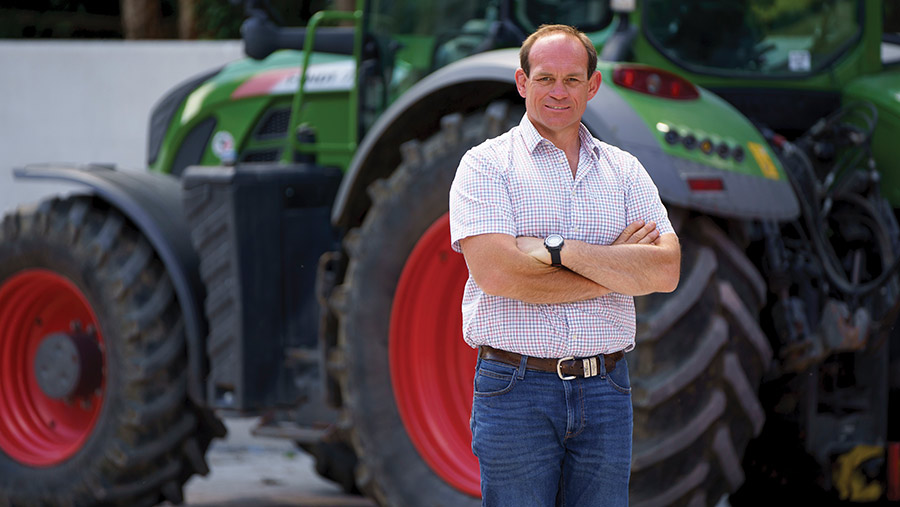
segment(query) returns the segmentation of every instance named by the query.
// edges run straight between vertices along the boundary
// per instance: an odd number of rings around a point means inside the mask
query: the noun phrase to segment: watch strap
[[[551,266],[556,267],[562,267],[561,260],[561,247],[556,247],[554,248],[547,248],[551,256]]]

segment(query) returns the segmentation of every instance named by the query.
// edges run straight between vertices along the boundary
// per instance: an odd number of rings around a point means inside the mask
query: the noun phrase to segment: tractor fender
[[[204,343],[207,327],[203,312],[205,289],[199,276],[199,259],[191,244],[189,231],[183,212],[180,180],[168,175],[150,172],[118,171],[106,166],[90,165],[82,167],[53,164],[40,164],[14,169],[15,178],[54,180],[74,183],[88,187],[91,194],[106,202],[127,217],[144,235],[160,258],[173,284],[183,316],[188,350],[188,396],[200,406],[205,406],[204,373]]]
[[[507,49],[476,54],[442,68],[416,83],[387,109],[367,132],[347,170],[337,194],[332,210],[332,222],[337,226],[347,226],[357,223],[368,207],[367,188],[372,181],[389,176],[401,161],[397,150],[401,144],[412,139],[425,139],[439,128],[441,117],[451,113],[485,106],[492,101],[502,97],[521,100],[515,88],[514,72],[518,67],[517,50]]]
[[[799,207],[787,178],[779,168],[777,179],[763,178],[756,175],[723,170],[713,164],[707,165],[666,153],[649,125],[622,96],[623,90],[612,83],[611,75],[604,75],[604,81],[595,97],[588,104],[582,121],[599,139],[630,152],[640,160],[657,186],[662,200],[668,204],[704,212],[711,215],[738,218],[788,220],[799,215]],[[366,188],[374,179],[387,177],[399,162],[398,147],[412,137],[427,136],[438,127],[440,116],[468,108],[481,107],[500,97],[521,100],[515,88],[514,72],[519,66],[517,49],[506,49],[477,54],[444,67],[415,84],[382,114],[364,138],[340,186],[332,212],[333,224],[345,227],[357,223],[367,208]],[[766,146],[764,139],[737,110],[710,92],[701,89],[701,100],[722,115],[730,115],[734,121],[744,122],[754,141],[762,147]],[[725,190],[713,192],[691,192],[687,182],[688,178],[706,175],[721,178]],[[780,162],[772,155],[772,162],[777,168]]]

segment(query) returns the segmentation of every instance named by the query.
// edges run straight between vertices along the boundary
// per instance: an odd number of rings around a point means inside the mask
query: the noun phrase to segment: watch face
[[[563,243],[563,237],[557,234],[549,235],[545,240],[545,245],[550,248],[555,248],[560,247]]]

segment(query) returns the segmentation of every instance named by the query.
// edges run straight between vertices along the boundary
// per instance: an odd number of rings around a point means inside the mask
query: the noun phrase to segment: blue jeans
[[[476,365],[471,423],[473,452],[479,458],[483,506],[503,506],[627,506],[632,448],[632,409],[629,376],[626,359],[620,360],[611,374],[607,374],[600,360],[600,375],[566,381],[560,379],[557,374],[524,369],[524,363],[518,367],[479,358]]]

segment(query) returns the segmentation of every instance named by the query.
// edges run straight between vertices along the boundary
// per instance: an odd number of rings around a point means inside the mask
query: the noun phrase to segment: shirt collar
[[[541,142],[546,140],[540,134],[532,124],[526,113],[520,122],[520,131],[523,139],[529,152],[533,153],[536,148]],[[585,125],[582,122],[579,126],[579,136],[581,143],[582,149],[589,148],[587,151],[593,156],[595,160],[599,158],[600,154],[600,149],[596,144],[593,137]]]

